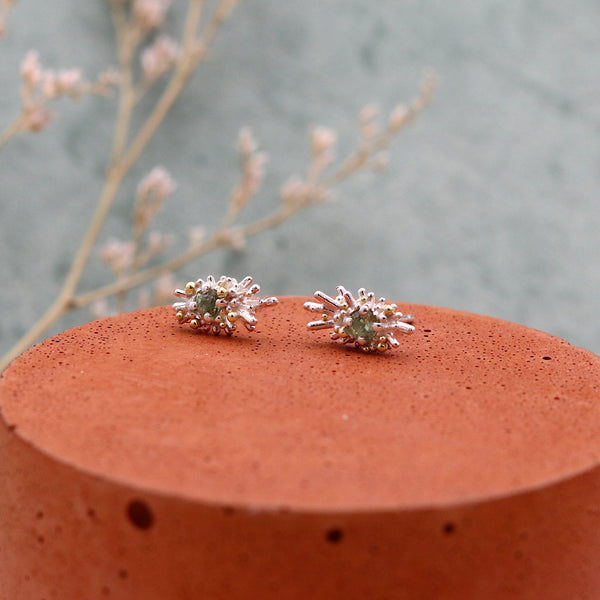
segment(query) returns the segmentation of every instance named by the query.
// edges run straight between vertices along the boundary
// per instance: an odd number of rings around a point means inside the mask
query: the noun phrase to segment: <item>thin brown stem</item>
[[[20,132],[22,128],[23,118],[23,112],[12,121],[12,122],[0,135],[0,151],[4,148],[10,139]]]
[[[127,172],[121,167],[115,167],[110,170],[96,210],[78,251],[72,264],[64,284],[62,295],[67,298],[71,298],[75,291],[78,282],[97,238],[102,228],[120,185]]]
[[[33,345],[48,328],[61,317],[65,309],[65,305],[63,300],[60,296],[46,311],[42,316],[12,348],[4,355],[0,361],[0,373],[4,370],[12,360]]]
[[[122,169],[113,168],[109,172],[98,206],[61,289],[55,301],[50,307],[38,320],[32,327],[0,361],[0,372],[4,369],[9,362],[32,344],[55,322],[66,312],[70,309],[75,290],[95,241],[103,225],[116,193],[125,174]]]
[[[228,209],[219,226],[216,231],[222,231],[226,230],[233,225],[236,220],[239,213],[241,210],[232,203],[230,203]]]
[[[5,0],[0,0],[0,41],[3,36],[5,31],[5,27],[7,16],[12,6],[13,2]]]
[[[127,290],[123,290],[117,294],[117,309],[118,313],[121,313],[126,312],[128,293],[127,295]]]
[[[113,0],[111,4],[113,22],[117,41],[119,64],[119,104],[116,127],[111,152],[111,164],[115,164],[121,157],[127,142],[132,114],[136,101],[132,72],[132,64],[134,55],[141,38],[140,30],[127,16],[123,3]]]
[[[218,5],[213,14],[202,35],[202,38],[199,40],[201,51],[205,52],[211,45],[217,33],[239,1],[240,0],[221,0]]]
[[[199,27],[205,2],[205,0],[191,0],[188,10],[188,13],[184,30],[182,47],[184,52],[191,51],[194,45]]]
[[[246,177],[246,171],[248,167],[248,162],[249,158],[245,157],[242,167],[242,171],[241,180],[231,194],[228,204],[228,208],[217,229],[217,231],[222,231],[228,229],[235,221],[242,208],[242,203],[239,202],[238,195],[242,192],[240,191]]]
[[[206,0],[191,0],[188,9],[188,13],[185,21],[182,45],[181,61],[178,61],[177,68],[182,70],[188,67],[189,59],[194,55],[195,51],[196,40],[204,6]],[[144,77],[133,90],[133,106],[137,105],[156,81],[156,79],[149,79]]]
[[[191,44],[182,52],[174,73],[154,108],[127,150],[120,161],[127,172],[137,160],[155,133],[184,87],[192,73],[204,58],[218,30],[223,23],[230,11],[225,11],[223,6],[231,4],[231,0],[222,0],[213,15],[199,41],[195,44]],[[192,39],[196,40],[201,11],[197,8],[204,4],[198,0],[192,0],[190,6],[188,17],[194,20],[194,26],[190,32],[186,31],[186,35]]]
[[[145,78],[138,83],[134,90],[133,95],[133,103],[134,107],[139,103],[149,90],[154,82]]]

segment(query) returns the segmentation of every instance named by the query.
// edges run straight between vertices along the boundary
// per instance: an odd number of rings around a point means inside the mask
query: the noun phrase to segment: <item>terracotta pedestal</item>
[[[416,334],[400,337],[402,348],[382,355],[368,355],[330,341],[326,332],[309,332],[304,325],[314,317],[302,309],[303,298],[289,297],[261,313],[257,332],[238,331],[232,339],[198,333],[176,323],[170,307],[136,312],[74,328],[37,346],[12,363],[0,381],[0,599],[5,600],[226,600],[398,600],[595,599],[600,597],[600,358],[547,334],[491,318],[425,306],[400,305],[401,311],[417,314]]]

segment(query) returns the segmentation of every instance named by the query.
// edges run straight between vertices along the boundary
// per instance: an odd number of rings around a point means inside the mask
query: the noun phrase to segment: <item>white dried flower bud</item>
[[[149,31],[161,27],[165,21],[166,13],[171,3],[171,0],[134,0],[133,7],[133,15],[142,30]]]
[[[26,55],[21,64],[20,74],[25,84],[30,87],[35,87],[40,82],[42,74],[41,65],[40,67],[38,51],[30,50]]]
[[[79,69],[60,70],[57,76],[57,83],[58,93],[67,94],[74,94],[78,93],[82,78],[81,70]]]
[[[388,123],[390,130],[396,130],[401,128],[405,123],[409,113],[408,108],[404,105],[400,104],[394,108],[390,114]]]
[[[250,129],[245,127],[240,130],[238,140],[238,149],[241,155],[248,156],[252,154],[256,151],[258,146],[256,141],[254,138]]]
[[[41,105],[35,105],[26,111],[22,121],[22,128],[27,131],[36,132],[40,131],[46,127],[49,123],[53,121],[55,114]]]
[[[176,184],[166,169],[160,166],[156,166],[140,183],[137,190],[137,196],[138,200],[143,200],[152,195],[161,201],[176,189]]]
[[[311,132],[311,148],[314,156],[320,156],[326,154],[332,154],[337,140],[337,133],[331,129],[319,126],[314,128]]]
[[[245,182],[244,182],[248,196],[253,196],[257,191],[262,183],[264,176],[264,167],[268,159],[266,153],[256,153],[249,157],[246,165],[245,178]]]
[[[169,37],[163,34],[157,37],[153,44],[147,47],[142,53],[141,58],[141,62],[145,77],[152,81],[158,78],[167,72],[176,62],[180,52],[178,45]]]
[[[281,197],[284,203],[289,203],[294,204],[304,199],[307,194],[307,185],[296,176],[292,176],[285,182],[280,191]]]
[[[44,71],[42,75],[41,89],[42,95],[45,99],[51,99],[55,97],[58,93],[59,87],[56,75],[53,71]]]
[[[94,319],[100,319],[112,316],[112,314],[108,307],[106,300],[98,300],[91,305],[90,310],[91,314]]]
[[[125,271],[133,262],[135,250],[135,244],[132,242],[122,242],[115,239],[111,239],[103,246],[100,252],[100,258],[114,273],[119,274]]]
[[[141,235],[161,209],[165,199],[177,187],[165,168],[159,166],[154,168],[140,183],[137,190],[136,199],[133,215],[134,230],[136,235]]]

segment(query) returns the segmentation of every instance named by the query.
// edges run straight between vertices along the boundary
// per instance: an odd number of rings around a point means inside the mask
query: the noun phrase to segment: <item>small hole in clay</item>
[[[445,523],[442,530],[445,535],[451,535],[455,533],[456,529],[456,525],[452,522],[448,522],[446,523]]]
[[[127,507],[127,514],[129,519],[134,526],[140,529],[149,529],[154,524],[154,517],[152,512],[147,503],[141,500],[132,500]]]
[[[119,577],[122,579],[127,579],[129,574],[127,570],[125,569],[120,569],[118,573]]]
[[[335,527],[327,530],[325,537],[328,542],[334,544],[339,543],[342,539],[344,535],[342,529]]]
[[[551,360],[551,357],[549,356],[545,356],[541,358],[544,360]]]

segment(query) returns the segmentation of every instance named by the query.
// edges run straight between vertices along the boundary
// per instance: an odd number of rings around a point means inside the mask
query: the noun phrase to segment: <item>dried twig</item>
[[[42,131],[54,118],[54,113],[47,107],[51,102],[60,98],[67,97],[76,100],[87,94],[107,95],[111,87],[116,84],[117,78],[115,71],[108,70],[101,74],[95,82],[88,82],[84,80],[79,69],[72,69],[55,71],[42,69],[37,52],[29,51],[21,65],[21,109],[19,113],[0,135],[0,149],[1,151],[11,138],[21,133]]]
[[[335,186],[357,172],[380,168],[385,162],[384,152],[394,138],[430,101],[434,80],[432,76],[427,76],[418,97],[407,107],[400,106],[393,110],[383,131],[376,126],[376,112],[369,107],[360,114],[361,136],[357,149],[335,166],[336,133],[318,126],[311,133],[311,161],[305,177],[291,177],[281,189],[281,205],[272,214],[247,224],[236,225],[239,214],[257,192],[262,181],[265,159],[248,130],[241,130],[239,148],[242,170],[239,183],[232,192],[222,222],[209,237],[199,233],[197,228],[190,231],[190,247],[177,256],[148,268],[148,262],[159,255],[168,246],[168,237],[148,230],[150,224],[174,185],[167,172],[160,168],[153,170],[139,186],[133,215],[132,238],[130,242],[111,241],[103,250],[101,258],[112,270],[116,278],[115,282],[81,294],[75,293],[81,276],[123,181],[156,132],[192,74],[205,57],[219,29],[230,15],[238,0],[219,0],[201,32],[199,27],[206,0],[190,0],[180,42],[161,36],[141,52],[142,79],[134,82],[133,62],[148,33],[162,26],[170,0],[110,0],[118,50],[119,66],[118,78],[119,102],[109,168],[94,214],[57,298],[37,322],[0,361],[0,372],[16,356],[30,346],[59,318],[72,309],[94,305],[97,313],[108,311],[103,304],[110,296],[117,296],[118,308],[124,309],[128,291],[156,279],[155,300],[163,301],[172,288],[172,274],[194,259],[220,247],[242,248],[247,238],[277,226],[302,210],[325,201]],[[42,77],[36,55],[29,55],[22,69],[25,105],[34,105],[44,111],[48,100],[61,95],[75,96],[88,91],[100,91],[93,86],[102,84],[83,84],[78,74],[64,75],[58,88],[52,88],[58,77]],[[161,94],[138,131],[131,132],[132,115],[139,99],[167,73],[171,74]],[[7,130],[6,139],[27,128],[34,131],[30,114],[15,121]],[[141,301],[145,305],[150,302],[146,292]]]
[[[433,75],[429,74],[425,77],[419,96],[407,107],[397,107],[390,115],[388,125],[384,131],[372,137],[367,143],[363,137],[358,149],[345,160],[328,176],[321,179],[324,170],[323,163],[329,164],[335,139],[334,133],[319,127],[312,134],[312,158],[309,173],[304,180],[293,177],[282,187],[281,194],[282,201],[278,210],[263,218],[241,226],[232,227],[241,204],[238,190],[244,188],[244,179],[248,175],[242,175],[242,181],[231,195],[228,209],[222,223],[211,236],[192,246],[178,256],[162,263],[86,293],[75,296],[72,301],[72,308],[80,308],[102,299],[142,285],[164,275],[178,270],[193,260],[218,248],[238,245],[247,238],[276,227],[302,210],[322,202],[328,198],[333,187],[359,171],[379,168],[378,155],[388,147],[398,132],[411,122],[418,113],[429,103],[435,82]],[[243,196],[247,200],[254,192]],[[243,130],[241,137],[249,134]],[[249,156],[256,155],[253,149]]]
[[[17,0],[0,0],[0,41],[5,33],[6,24],[6,20],[9,12],[12,7]]]

